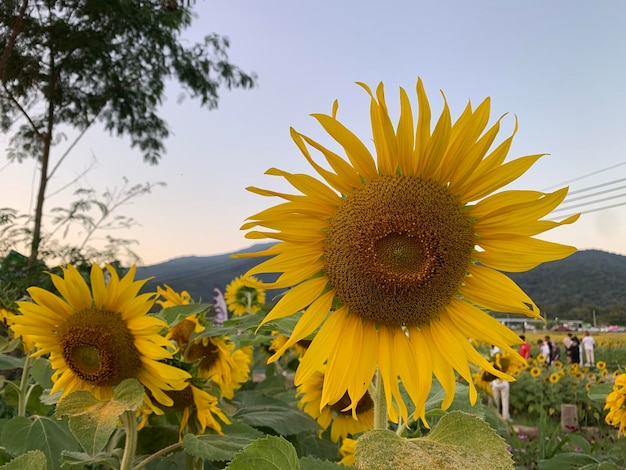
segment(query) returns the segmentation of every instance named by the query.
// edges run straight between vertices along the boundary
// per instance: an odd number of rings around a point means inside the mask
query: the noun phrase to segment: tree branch
[[[28,121],[35,133],[37,137],[40,141],[45,143],[46,138],[39,130],[36,125],[32,120],[27,112],[19,103],[8,89],[6,83],[2,82],[3,88],[11,102],[15,105]]]

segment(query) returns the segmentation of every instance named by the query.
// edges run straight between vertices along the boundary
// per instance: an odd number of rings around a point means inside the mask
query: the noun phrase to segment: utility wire
[[[566,185],[595,175],[617,168],[621,166],[626,165],[626,161],[592,172],[585,174],[576,178],[568,180],[558,184],[553,185],[544,189],[545,191]]]

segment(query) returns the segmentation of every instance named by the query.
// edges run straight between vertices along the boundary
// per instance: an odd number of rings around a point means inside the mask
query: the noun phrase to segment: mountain
[[[137,268],[136,279],[143,279],[153,276],[145,285],[144,290],[153,291],[159,286],[168,285],[177,292],[186,290],[195,301],[212,301],[214,287],[218,285],[222,290],[235,278],[243,274],[266,258],[261,257],[249,258],[231,258],[233,254],[261,251],[273,245],[275,243],[257,244],[258,245],[232,253],[201,257],[192,256],[177,258],[158,264]],[[275,276],[259,275],[258,278],[267,282],[275,279]]]
[[[589,320],[592,310],[596,310],[599,315],[613,313],[612,322],[622,319],[619,323],[626,324],[626,256],[595,250],[580,251],[565,259],[543,264],[529,272],[508,274],[539,306],[544,311],[550,312],[550,317],[559,316],[574,319]],[[195,300],[211,301],[213,288],[217,285],[222,289],[236,277],[242,274],[266,258],[231,258],[231,253],[204,257],[187,257],[179,258],[155,265],[138,268],[137,278],[156,277],[147,283],[147,288],[153,290],[159,285],[167,284],[177,291],[187,290]],[[237,253],[260,251],[271,246],[272,242],[253,246]],[[276,279],[263,274],[260,278],[266,281]]]

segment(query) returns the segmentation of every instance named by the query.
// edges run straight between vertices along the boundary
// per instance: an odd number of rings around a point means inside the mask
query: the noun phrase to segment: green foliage
[[[136,411],[143,404],[144,390],[143,386],[135,379],[125,379],[115,389],[114,397],[110,400],[99,400],[86,390],[78,390],[70,394],[57,404],[55,415],[59,419],[69,415],[69,428],[88,455],[92,456],[103,450],[118,425],[120,415],[126,411]]]
[[[296,451],[288,441],[281,437],[267,436],[266,438],[257,440],[247,446],[225,467],[230,470],[248,470],[252,468],[256,470],[299,470],[300,468]]]
[[[61,451],[79,451],[79,445],[75,438],[68,428],[67,423],[44,417],[36,416],[30,419],[20,415],[9,420],[2,428],[1,440],[3,445],[10,454],[17,456],[33,450],[39,450],[44,452],[49,469],[60,468]]]
[[[11,461],[1,466],[0,469],[5,470],[22,470],[26,469],[31,470],[46,470],[49,468],[47,465],[46,455],[42,452],[38,450],[32,450],[34,451],[29,451],[17,457]]]
[[[358,468],[365,470],[379,470],[403,468],[422,469],[440,468],[453,469],[478,470],[483,469],[487,466],[492,469],[512,469],[512,460],[505,441],[481,419],[460,411],[454,411],[444,415],[428,435],[423,438],[405,439],[388,430],[376,430],[367,432],[357,440],[356,460]]]
[[[241,392],[235,395],[234,402],[238,408],[233,415],[233,418],[254,427],[266,430],[272,430],[278,434],[287,435],[297,434],[302,432],[319,430],[319,426],[313,418],[296,408],[280,400],[270,397],[256,394],[252,392]]]

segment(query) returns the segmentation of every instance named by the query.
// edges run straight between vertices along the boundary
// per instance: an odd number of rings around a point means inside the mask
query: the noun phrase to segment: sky
[[[415,86],[418,76],[423,79],[435,120],[443,107],[442,90],[455,120],[469,101],[476,107],[486,96],[491,96],[491,124],[506,112],[498,142],[509,136],[517,117],[519,128],[508,158],[539,153],[548,153],[510,188],[549,190],[569,184],[571,194],[555,217],[584,210],[579,222],[547,232],[541,238],[577,246],[626,255],[626,205],[610,209],[604,207],[626,203],[626,191],[618,189],[626,180],[626,4],[621,0],[594,2],[577,0],[485,0],[375,1],[197,0],[193,8],[197,16],[183,40],[190,45],[213,32],[230,38],[229,60],[244,70],[258,74],[258,85],[251,90],[222,90],[218,109],[209,111],[191,98],[180,101],[181,89],[174,83],[169,84],[161,111],[172,132],[165,144],[167,151],[158,165],[145,164],[140,153],[130,148],[128,139],[112,137],[96,126],[86,132],[51,182],[47,207],[67,206],[77,185],[102,191],[122,185],[124,176],[132,183],[163,182],[167,184],[121,208],[118,214],[134,218],[140,225],[114,235],[139,241],[135,248],[146,266],[182,256],[203,256],[232,252],[255,244],[240,229],[246,218],[283,200],[254,195],[244,189],[250,185],[279,191],[290,189],[280,178],[263,174],[272,166],[293,173],[314,173],[288,135],[291,127],[332,148],[334,144],[309,114],[330,113],[333,100],[339,99],[339,119],[366,143],[371,139],[368,96],[355,82],[364,82],[374,87],[382,80],[393,122],[398,120],[398,87],[405,87],[415,106]],[[32,212],[35,170],[34,161],[7,164],[1,154],[8,145],[8,135],[0,136],[0,206]],[[607,197],[596,204],[579,205]],[[588,196],[601,191],[607,192],[594,198]],[[78,182],[58,192],[78,177]]]

